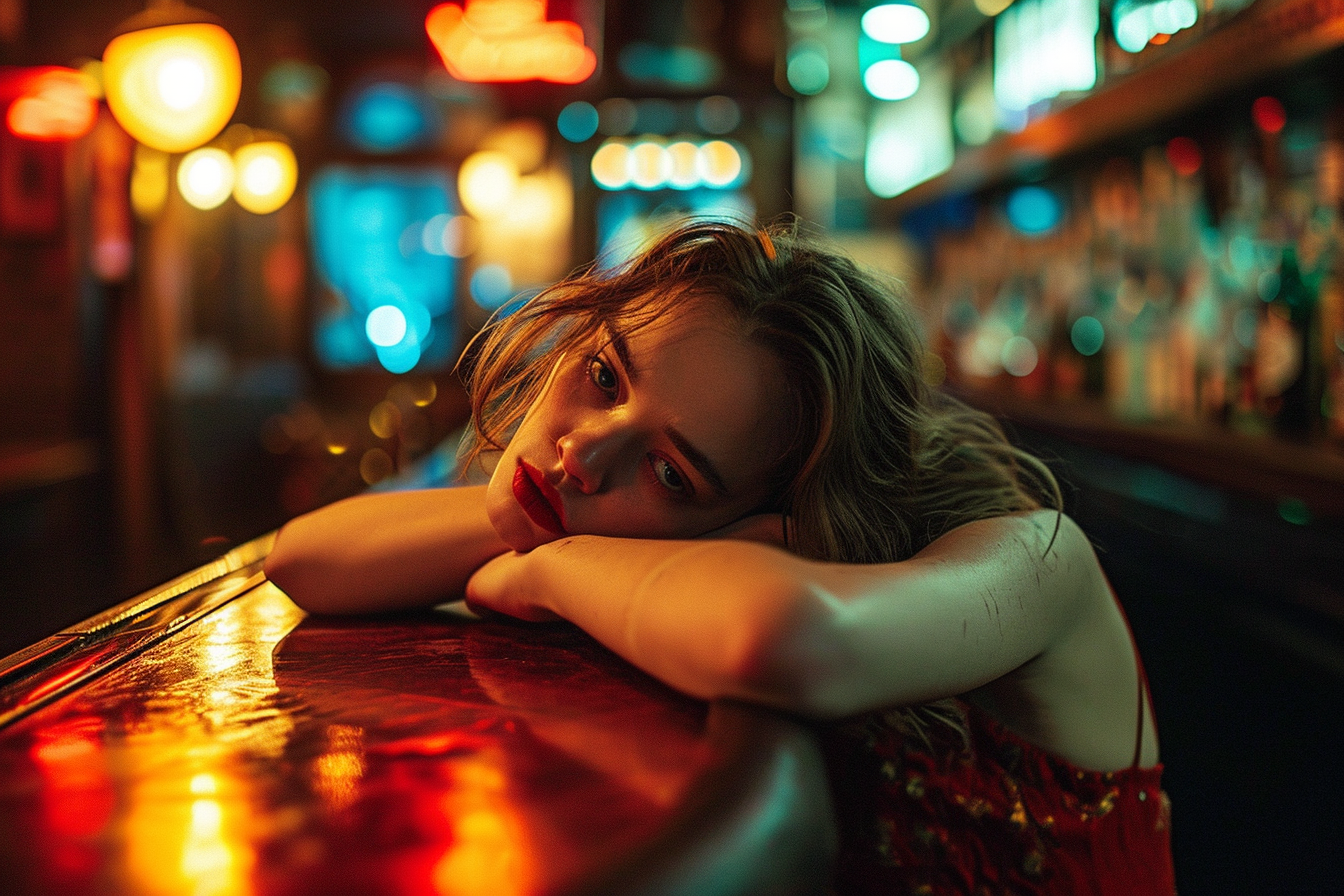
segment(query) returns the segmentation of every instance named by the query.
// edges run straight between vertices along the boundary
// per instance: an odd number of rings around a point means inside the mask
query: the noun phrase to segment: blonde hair
[[[794,442],[771,469],[773,491],[765,509],[787,516],[792,551],[820,560],[863,563],[903,560],[964,522],[1062,503],[1056,479],[1041,461],[1010,444],[994,419],[931,388],[923,378],[925,352],[917,320],[895,284],[867,271],[788,221],[755,231],[727,223],[694,221],[672,230],[639,255],[610,272],[592,263],[485,328],[465,351],[459,367],[470,394],[476,438],[468,450],[467,464],[504,445],[541,390],[552,366],[567,348],[594,339],[608,321],[633,329],[675,309],[678,303],[703,298],[715,299],[741,322],[748,337],[771,350],[782,363],[791,395],[783,408]]]

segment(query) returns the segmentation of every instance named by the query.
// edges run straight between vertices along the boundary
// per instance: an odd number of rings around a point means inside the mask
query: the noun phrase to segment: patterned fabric
[[[981,710],[962,701],[947,701],[961,717],[969,742],[951,726],[935,725],[922,737],[901,731],[906,727],[895,713],[868,715],[822,732],[841,821],[841,851],[835,887],[840,896],[867,894],[920,894],[924,896],[1026,896],[1030,894],[1094,894],[1098,896],[1171,896],[1175,891],[1170,845],[1170,804],[1160,785],[1161,766],[1105,773],[1082,770],[1017,736]]]

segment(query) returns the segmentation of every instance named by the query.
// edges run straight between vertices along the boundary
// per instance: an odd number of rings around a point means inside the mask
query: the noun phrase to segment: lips
[[[520,460],[512,481],[512,491],[518,503],[532,522],[542,529],[557,535],[567,534],[563,519],[563,505],[559,495],[539,470]]]

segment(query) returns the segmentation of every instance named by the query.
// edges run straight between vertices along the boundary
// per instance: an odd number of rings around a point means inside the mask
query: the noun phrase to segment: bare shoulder
[[[962,525],[937,539],[917,555],[919,561],[952,565],[961,564],[990,573],[1000,590],[1005,588],[1025,600],[1036,599],[1059,613],[1107,593],[1107,585],[1092,544],[1080,526],[1065,513],[1048,509],[1040,509],[979,520]]]
[[[988,529],[1034,549],[1049,544],[1048,554],[1036,553],[1040,575],[1038,596],[1042,603],[1037,615],[1047,633],[1036,656],[968,696],[1022,736],[1084,768],[1109,771],[1129,765],[1133,760],[1136,729],[1138,681],[1137,660],[1125,618],[1088,537],[1076,523],[1065,515],[1040,511],[991,521]],[[1156,737],[1150,713],[1145,721],[1142,758],[1146,765],[1157,760]],[[1003,553],[1010,565],[1015,551]]]

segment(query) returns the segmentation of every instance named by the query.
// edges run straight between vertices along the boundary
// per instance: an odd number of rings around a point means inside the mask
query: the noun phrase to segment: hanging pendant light
[[[202,145],[217,135],[233,115],[241,90],[241,68],[237,45],[215,16],[173,0],[159,2],[122,23],[103,53],[104,86],[109,109],[125,130],[141,144],[170,153],[184,152]]]

